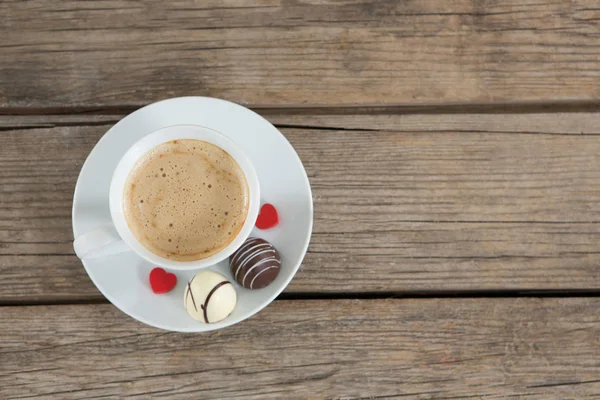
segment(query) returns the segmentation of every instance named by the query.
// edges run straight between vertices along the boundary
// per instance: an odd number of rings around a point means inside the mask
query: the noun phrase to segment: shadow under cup
[[[154,264],[167,268],[182,270],[204,268],[215,264],[229,257],[236,249],[240,247],[250,234],[258,215],[260,203],[260,196],[258,179],[252,164],[240,148],[232,141],[221,133],[205,127],[194,125],[176,125],[163,128],[147,135],[132,146],[125,154],[119,162],[112,177],[109,199],[111,216],[115,228],[122,240],[134,251],[143,258]],[[184,140],[193,139],[210,143],[222,149],[238,164],[246,179],[248,194],[248,207],[245,219],[241,228],[238,232],[225,247],[208,257],[190,261],[179,261],[162,257],[151,251],[138,241],[127,222],[124,210],[124,198],[127,181],[132,170],[145,155],[153,149],[162,144],[176,140]]]

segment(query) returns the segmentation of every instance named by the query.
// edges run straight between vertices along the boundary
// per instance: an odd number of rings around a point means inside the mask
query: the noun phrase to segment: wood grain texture
[[[397,399],[518,399],[537,400],[597,398],[600,391],[600,335],[599,298],[500,299],[484,299],[277,301],[250,320],[216,333],[206,334],[186,334],[170,333],[145,326],[129,318],[110,305],[0,307],[0,398],[7,400],[33,398],[55,399],[108,398],[229,399],[359,399],[374,398]]]
[[[598,290],[600,279],[600,113],[574,113],[566,114],[376,115],[264,115],[279,125],[305,164],[313,189],[315,205],[314,232],[306,259],[286,293],[399,293],[495,290]],[[101,298],[72,252],[71,201],[79,169],[95,142],[120,116],[67,116],[0,117],[0,192],[0,302],[86,301]]]
[[[600,91],[599,8],[595,0],[515,0],[496,2],[482,0],[424,1],[308,0],[148,1],[134,2],[125,0],[75,1],[32,0],[0,2],[0,108],[137,105],[179,95],[210,95],[252,105],[413,104],[437,104],[483,102],[598,100]]]

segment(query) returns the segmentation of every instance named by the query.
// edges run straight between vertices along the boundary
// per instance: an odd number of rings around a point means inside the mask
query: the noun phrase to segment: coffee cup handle
[[[131,250],[119,236],[113,225],[96,228],[77,237],[73,243],[75,254],[81,259],[101,258],[111,255],[120,253]]]

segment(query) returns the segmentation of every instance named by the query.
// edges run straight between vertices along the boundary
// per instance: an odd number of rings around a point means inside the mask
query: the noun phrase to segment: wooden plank
[[[0,2],[0,53],[0,107],[19,109],[25,107],[89,107],[135,105],[180,95],[210,95],[252,105],[413,104],[440,104],[482,102],[565,101],[597,101],[600,90],[600,42],[596,22],[600,14],[595,0],[512,0],[501,2],[473,0],[435,1],[392,1],[342,0],[334,2],[309,0],[297,1],[263,0],[132,2],[123,0],[71,1],[32,0]]]
[[[286,293],[354,293],[377,292],[410,293],[418,292],[498,290],[598,290],[600,279],[600,190],[600,113],[574,113],[570,114],[370,115],[266,115],[278,124],[299,153],[307,169],[314,192],[315,208],[314,232],[307,258]],[[101,298],[72,252],[71,203],[78,170],[96,141],[119,116],[2,117],[0,140],[0,275],[0,299],[3,303],[87,300]]]
[[[534,400],[597,398],[599,392],[600,318],[597,313],[600,303],[598,298],[490,298],[484,299],[350,300],[277,301],[258,315],[236,326],[209,334],[186,334],[170,333],[145,326],[127,317],[110,305],[73,305],[0,308],[0,398],[8,400],[42,396],[49,399],[122,398],[307,399],[343,398],[348,399],[382,398],[391,399],[499,399],[514,398]]]

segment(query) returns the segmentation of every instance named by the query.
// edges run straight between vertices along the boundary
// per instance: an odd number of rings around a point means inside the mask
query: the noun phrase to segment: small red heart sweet
[[[279,219],[277,211],[273,205],[267,203],[262,206],[256,222],[256,227],[263,230],[271,228],[277,225],[279,221]]]
[[[172,290],[175,286],[177,282],[177,278],[175,274],[166,272],[163,268],[156,267],[152,270],[149,276],[150,284],[153,292],[157,294],[166,293]]]

